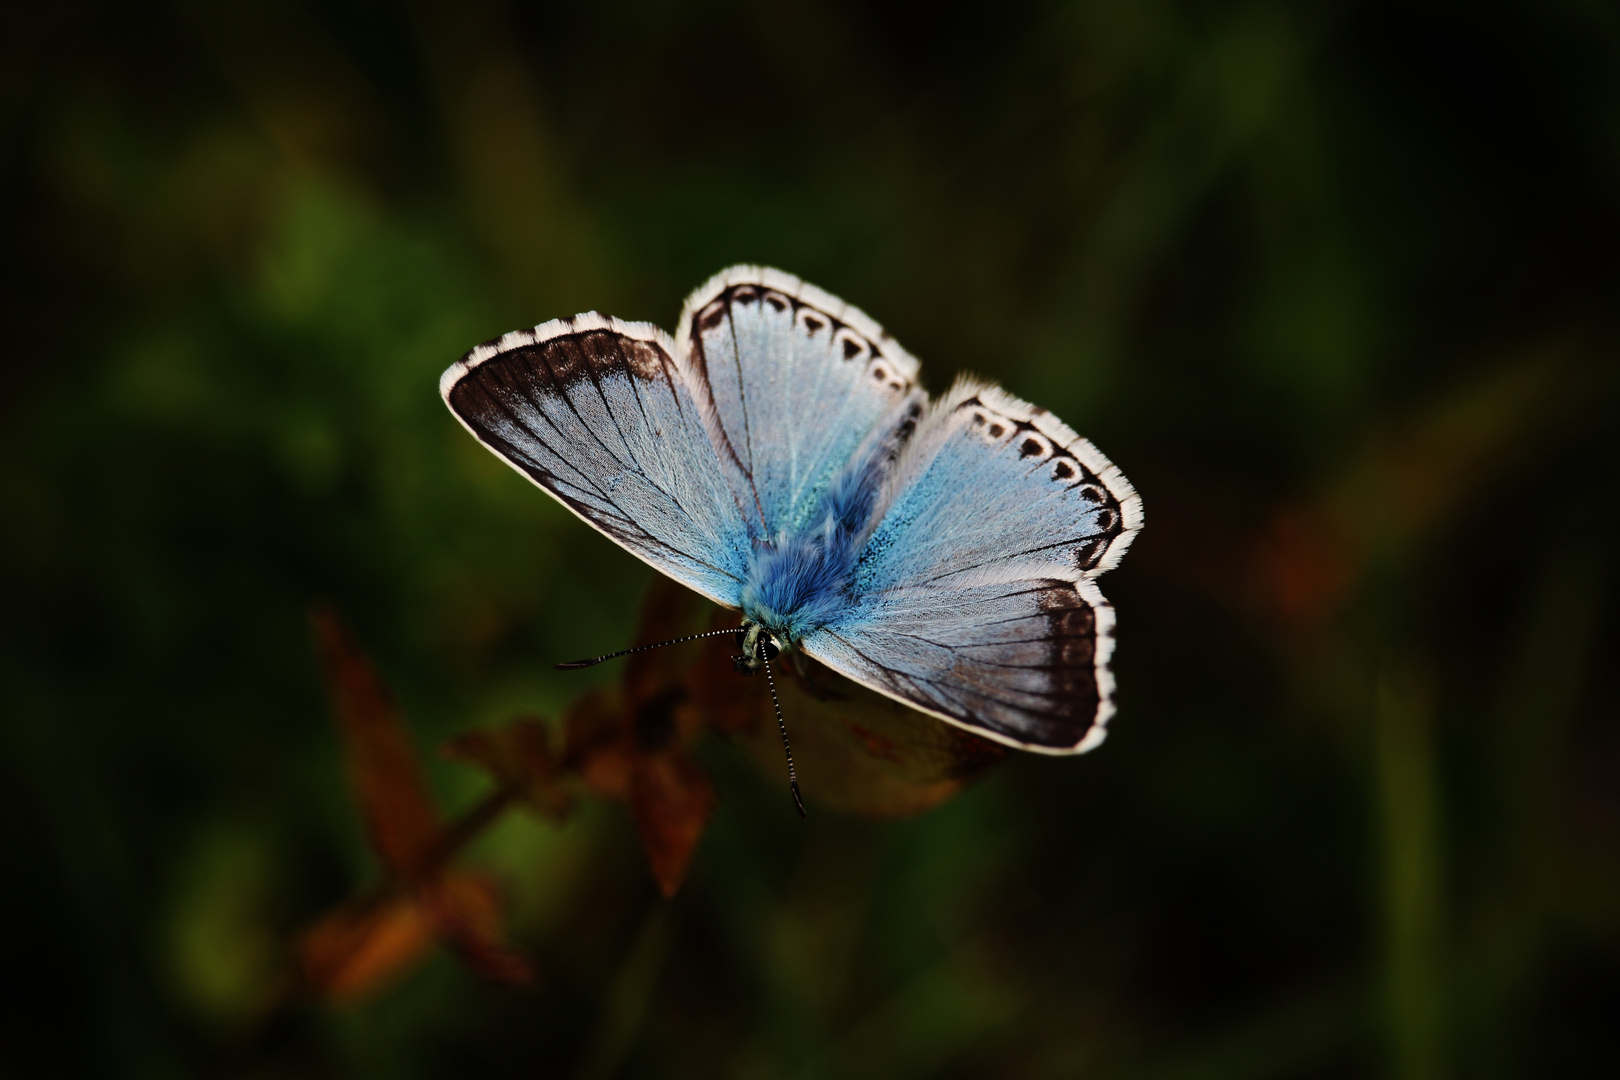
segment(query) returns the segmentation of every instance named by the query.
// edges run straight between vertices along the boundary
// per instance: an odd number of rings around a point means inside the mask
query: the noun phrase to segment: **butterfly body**
[[[692,294],[674,339],[655,327],[588,314],[511,334],[476,348],[446,372],[440,388],[451,409],[475,437],[589,523],[666,574],[743,615],[741,670],[755,670],[776,651],[801,650],[854,680],[928,713],[1010,745],[1060,754],[1100,743],[1112,706],[1112,611],[1093,579],[1117,563],[1142,523],[1141,500],[1106,457],[1049,414],[988,385],[965,379],[932,404],[915,382],[918,363],[863,313],[787,274],[756,267],[733,267]]]
[[[836,621],[850,607],[862,546],[878,491],[876,484],[887,461],[886,447],[881,445],[846,468],[814,504],[814,510],[798,530],[783,529],[772,541],[756,541],[738,603],[745,618],[766,627],[784,648],[794,648],[807,636]],[[922,407],[912,402],[896,425],[913,424]]]

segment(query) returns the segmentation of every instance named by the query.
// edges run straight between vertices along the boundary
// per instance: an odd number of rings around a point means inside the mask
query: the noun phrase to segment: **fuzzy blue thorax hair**
[[[785,649],[795,647],[804,637],[823,626],[848,605],[847,595],[880,485],[878,481],[911,429],[908,424],[904,431],[896,431],[846,468],[828,488],[805,529],[782,531],[773,541],[757,540],[740,598],[744,618],[765,627]]]

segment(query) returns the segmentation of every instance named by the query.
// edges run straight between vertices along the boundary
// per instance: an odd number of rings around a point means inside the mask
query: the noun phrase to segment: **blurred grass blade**
[[[1442,852],[1434,745],[1434,685],[1422,676],[1399,670],[1385,670],[1376,687],[1374,732],[1380,829],[1383,845],[1386,951],[1386,988],[1390,1043],[1397,1080],[1440,1080],[1444,1076],[1446,1004],[1442,974],[1443,941]]]

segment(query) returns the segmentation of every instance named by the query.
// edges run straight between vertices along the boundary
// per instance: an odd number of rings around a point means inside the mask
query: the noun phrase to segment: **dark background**
[[[1577,0],[1456,3],[834,3],[105,3],[7,4],[0,20],[0,379],[0,710],[0,1075],[20,1076],[1436,1078],[1609,1076],[1620,1052],[1620,699],[1615,688],[1620,238],[1620,12]],[[531,991],[495,989],[442,956],[357,1005],[297,1010],[244,1047],[242,1034],[280,979],[290,933],[375,878],[309,642],[309,604],[336,604],[398,692],[422,746],[527,709],[554,715],[605,673],[556,674],[549,662],[626,642],[649,572],[512,474],[458,429],[434,393],[438,373],[475,341],[582,309],[671,324],[685,293],[725,264],[778,264],[864,307],[921,358],[932,389],[971,369],[1052,410],[1095,441],[1143,492],[1148,527],[1104,589],[1119,608],[1120,711],[1104,748],[1078,760],[1016,756],[942,809],[906,822],[791,812],[780,784],[720,740],[702,748],[722,801],[680,899],[661,906],[621,806],[593,804],[563,829],[512,817],[472,855],[504,883],[514,936],[542,973]],[[453,810],[488,788],[476,771],[436,762],[435,788]]]

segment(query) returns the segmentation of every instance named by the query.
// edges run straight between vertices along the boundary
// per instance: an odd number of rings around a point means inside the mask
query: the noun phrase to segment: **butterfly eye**
[[[774,638],[770,637],[763,637],[760,643],[759,650],[762,658],[766,661],[771,661],[776,659],[780,652],[780,650]]]

